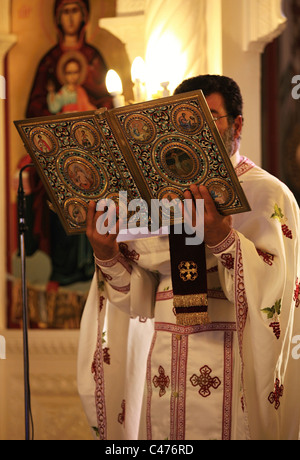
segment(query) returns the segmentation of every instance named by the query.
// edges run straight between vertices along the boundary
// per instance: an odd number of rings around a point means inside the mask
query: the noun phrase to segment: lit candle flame
[[[122,82],[119,76],[116,71],[115,71],[111,69],[107,72],[106,79],[106,87],[108,92],[113,96],[113,100],[114,108],[117,108],[125,105],[125,99],[123,95],[122,96],[123,91],[123,87]]]
[[[120,94],[122,94],[123,90],[122,82],[119,76],[116,71],[115,71],[111,69],[107,72],[106,79],[106,86],[109,93],[113,95]]]

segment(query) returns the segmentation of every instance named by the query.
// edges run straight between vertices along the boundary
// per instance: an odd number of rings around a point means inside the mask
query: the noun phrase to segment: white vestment
[[[297,439],[299,431],[299,380],[300,363],[292,354],[293,342],[300,335],[299,254],[299,208],[292,194],[284,184],[237,153],[232,159],[239,179],[251,207],[251,212],[233,215],[233,230],[223,242],[216,247],[206,249],[209,324],[193,326],[177,326],[174,313],[168,235],[133,240],[121,244],[123,255],[97,268],[82,318],[78,362],[78,388],[89,423],[98,439],[212,440],[271,439]]]

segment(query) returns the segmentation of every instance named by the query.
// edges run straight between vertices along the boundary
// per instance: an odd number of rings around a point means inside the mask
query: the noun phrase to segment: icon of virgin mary
[[[91,110],[93,108],[105,107],[109,109],[113,108],[112,99],[106,88],[105,81],[107,70],[106,63],[98,50],[86,41],[86,29],[88,24],[90,12],[90,5],[89,0],[55,0],[54,7],[54,19],[57,31],[57,44],[47,52],[40,62],[36,72],[28,102],[26,114],[27,118],[46,116],[56,113]],[[52,264],[51,280],[58,282],[61,286],[91,279],[94,271],[93,253],[85,235],[77,235],[67,236],[56,214],[49,211],[46,192],[41,182],[32,171],[32,183],[37,184],[32,191],[32,205],[27,207],[27,213],[32,212],[31,220],[33,224],[28,233],[28,242],[27,246],[29,255],[39,248],[49,253]],[[50,111],[49,93],[51,93],[52,104]],[[65,93],[67,87],[68,91],[68,98]]]
[[[26,114],[27,118],[50,115],[47,99],[50,86],[55,93],[60,91],[62,85],[59,64],[62,60],[63,55],[67,53],[76,52],[81,64],[85,63],[85,68],[81,70],[85,72],[85,79],[81,82],[81,86],[85,92],[91,105],[98,108],[102,107],[113,108],[112,99],[106,88],[105,81],[107,71],[107,67],[101,54],[95,47],[86,42],[86,28],[88,23],[90,10],[89,0],[56,0],[54,8],[54,18],[57,30],[58,42],[41,60],[36,73],[28,103]]]

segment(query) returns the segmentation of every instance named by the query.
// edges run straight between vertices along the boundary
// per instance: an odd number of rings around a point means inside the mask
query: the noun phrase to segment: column
[[[171,95],[175,88],[183,79],[203,73],[220,73],[222,68],[221,31],[221,0],[148,0],[146,4],[146,61],[149,77],[147,84],[150,92],[154,93],[159,89],[162,82],[168,81]]]
[[[0,330],[6,326],[6,300],[7,296],[6,289],[6,227],[7,223],[6,214],[6,178],[5,174],[6,168],[5,141],[6,143],[5,134],[5,109],[6,111],[5,101],[1,95],[0,102],[0,253],[2,256],[0,259],[0,297],[1,301],[0,310]],[[13,46],[17,39],[14,35],[10,34],[10,0],[1,0],[0,31],[0,73],[2,85],[4,81],[4,63],[5,57],[10,48]],[[6,98],[6,90],[4,96]]]
[[[223,58],[223,74],[234,78],[240,86],[244,100],[244,115],[245,121],[242,138],[241,153],[248,157],[258,165],[261,165],[261,55],[266,45],[283,31],[286,20],[281,11],[281,0],[222,0],[222,36]]]

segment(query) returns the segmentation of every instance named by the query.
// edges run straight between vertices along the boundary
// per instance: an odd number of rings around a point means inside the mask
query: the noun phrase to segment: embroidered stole
[[[191,325],[205,324],[209,323],[209,319],[207,309],[207,286],[206,269],[205,246],[204,242],[199,245],[192,245],[186,244],[186,238],[192,236],[185,233],[183,224],[179,224],[171,226],[169,236],[170,252],[174,310],[176,314],[177,324],[186,326]]]

